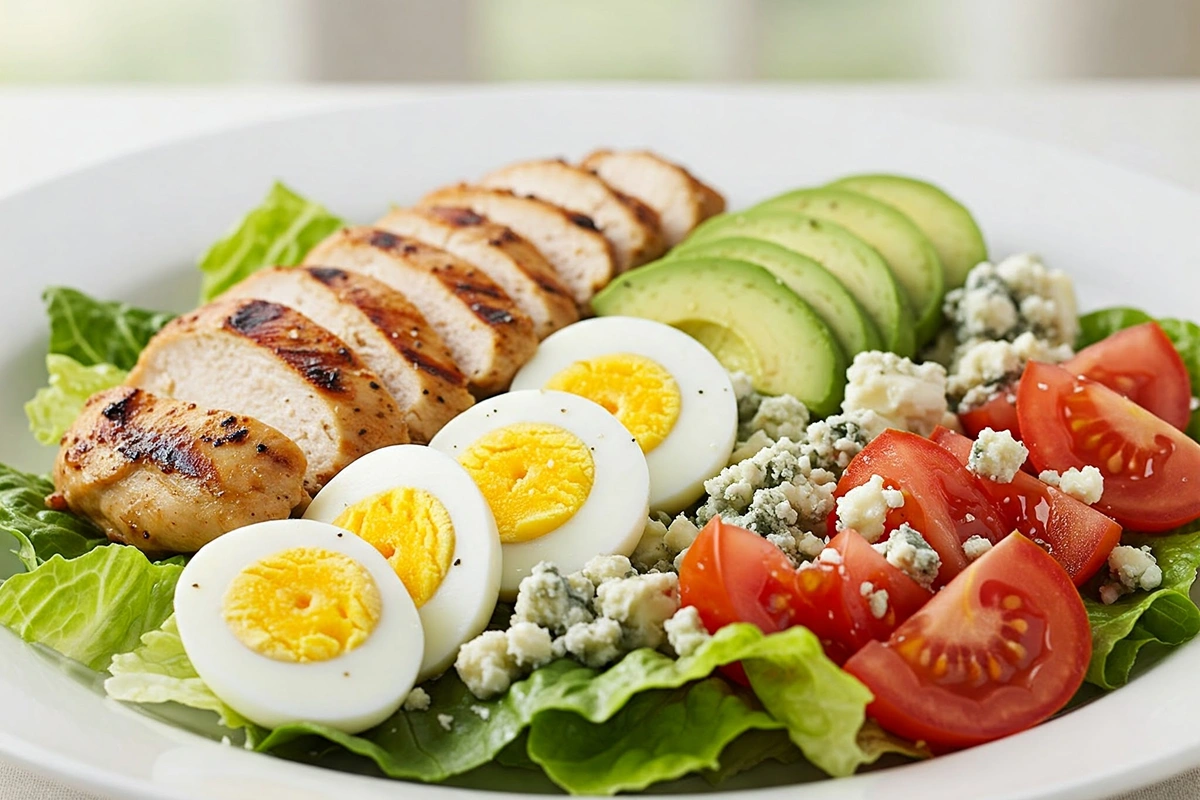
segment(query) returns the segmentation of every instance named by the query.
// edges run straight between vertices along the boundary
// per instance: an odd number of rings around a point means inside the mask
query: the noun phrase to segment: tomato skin
[[[932,594],[891,564],[854,531],[843,531],[828,544],[838,555],[831,560],[817,560],[797,571],[778,548],[752,531],[723,523],[716,517],[706,525],[687,552],[680,567],[681,604],[695,606],[709,632],[735,622],[750,622],[768,634],[796,625],[805,625],[820,639],[830,657],[840,664],[868,641],[887,638],[895,628],[927,602]],[[887,610],[876,619],[861,589],[863,582],[888,592]],[[733,679],[744,683],[744,674],[738,668],[725,671]]]
[[[931,441],[912,433],[889,429],[876,438],[851,461],[835,491],[835,498],[841,498],[851,489],[867,482],[877,473],[887,485],[900,489],[905,494],[905,505],[888,512],[884,529],[891,531],[906,522],[922,534],[940,556],[942,565],[934,587],[942,585],[966,568],[968,561],[961,544],[972,536],[979,535],[995,543],[1004,537],[1009,531],[971,474],[948,452]],[[836,508],[829,518],[829,530],[836,530]]]
[[[839,554],[840,561],[836,563],[819,559],[799,569],[795,577],[796,590],[791,602],[794,622],[806,627],[821,639],[827,655],[838,664],[842,663],[869,641],[886,639],[895,628],[925,604],[933,594],[890,563],[854,530],[844,530],[830,540],[828,547]],[[863,583],[870,583],[874,589],[887,591],[887,607],[882,616],[877,618],[871,613],[869,600],[862,592]]]
[[[1016,530],[1039,543],[1045,543],[1050,553],[1067,571],[1076,585],[1081,586],[1104,565],[1111,550],[1119,543],[1122,529],[1116,522],[1096,510],[1024,472],[1018,472],[1011,483],[1005,484],[977,477],[978,486],[992,499],[995,508],[1010,530]],[[969,460],[972,440],[940,426],[931,435],[932,440],[955,455],[964,466]]]
[[[1165,531],[1200,517],[1200,445],[1170,424],[1103,385],[1053,365],[1032,362],[1027,366],[1018,391],[1018,415],[1031,460],[1038,469],[1060,471],[1094,464],[1104,476],[1104,492],[1096,507],[1126,528],[1146,532]]]
[[[1186,429],[1191,416],[1191,381],[1182,358],[1158,323],[1151,321],[1119,331],[1083,349],[1062,366],[1073,375],[1081,375],[1102,384],[1124,396],[1180,430]]]
[[[751,531],[724,523],[719,516],[713,518],[702,530],[686,553],[679,569],[681,605],[696,607],[706,628],[711,632],[734,622],[750,622],[766,633],[777,632],[793,625],[789,599],[794,589],[794,569],[789,559],[777,547]]]
[[[958,414],[959,421],[967,435],[973,439],[986,427],[996,431],[1008,430],[1016,439],[1020,439],[1019,421],[1016,409],[1016,401],[1015,386],[1008,386],[1003,389],[993,398],[971,410]]]
[[[845,664],[845,669],[864,683],[876,697],[867,710],[886,730],[909,739],[926,741],[937,751],[953,750],[1011,735],[1044,721],[1068,702],[1083,681],[1091,655],[1091,634],[1083,601],[1063,568],[1031,540],[1015,532],[971,565],[905,623],[885,643],[869,642]]]

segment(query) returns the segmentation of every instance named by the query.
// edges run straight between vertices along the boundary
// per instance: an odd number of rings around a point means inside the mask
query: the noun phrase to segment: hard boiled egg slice
[[[651,481],[650,508],[675,514],[702,495],[704,481],[720,472],[727,464],[735,444],[737,429],[737,403],[728,373],[705,347],[683,332],[659,322],[629,317],[601,317],[573,324],[544,339],[533,358],[514,376],[513,390],[540,388],[565,391],[591,399],[609,411],[634,435],[646,455]]]
[[[418,682],[438,674],[451,665],[461,644],[484,631],[497,602],[501,575],[501,545],[490,508],[469,474],[452,457],[426,446],[400,445],[375,450],[347,466],[317,494],[303,518],[336,524],[366,540],[386,558],[415,601],[425,632],[425,651]]]
[[[640,539],[648,512],[649,473],[640,447],[630,433],[602,407],[577,395],[551,391],[514,391],[482,401],[449,422],[428,445],[455,458],[478,485],[496,520],[503,553],[501,596],[515,597],[520,582],[539,561],[551,561],[565,572],[576,571],[597,554],[630,554]]]
[[[226,704],[258,725],[273,727],[299,721],[317,722],[353,734],[378,724],[395,712],[412,688],[422,660],[424,637],[416,607],[386,560],[370,544],[333,525],[296,519],[261,522],[228,533],[204,546],[184,568],[175,590],[174,605],[178,630],[186,652],[200,678]]]

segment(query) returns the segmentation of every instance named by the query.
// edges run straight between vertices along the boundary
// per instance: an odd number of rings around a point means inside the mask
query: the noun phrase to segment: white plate
[[[727,193],[735,208],[784,189],[821,182],[849,172],[896,171],[928,178],[962,198],[980,220],[994,255],[1032,249],[1076,276],[1083,308],[1122,302],[1187,317],[1200,284],[1200,197],[1150,179],[1062,151],[915,119],[875,116],[832,97],[798,100],[785,91],[579,90],[462,91],[441,97],[256,126],[138,153],[0,200],[0,257],[6,303],[0,321],[1,460],[28,468],[46,466],[51,455],[31,442],[20,407],[43,379],[44,325],[37,297],[45,284],[60,283],[154,307],[186,309],[196,294],[193,260],[279,178],[351,219],[374,220],[390,202],[410,201],[439,184],[476,176],[509,160],[529,156],[579,156],[596,146],[650,146],[682,161]],[[224,747],[103,699],[94,686],[67,677],[41,654],[6,632],[0,636],[0,752],[78,785],[124,797],[221,798],[448,797],[463,790],[394,783],[299,765]],[[1130,686],[1029,732],[951,756],[840,780],[763,790],[755,796],[810,800],[973,798],[979,800],[1099,797],[1150,782],[1200,763],[1199,641],[1181,649]]]

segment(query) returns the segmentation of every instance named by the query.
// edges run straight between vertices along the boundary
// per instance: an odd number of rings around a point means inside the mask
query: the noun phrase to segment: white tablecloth
[[[0,195],[103,159],[181,137],[297,113],[392,100],[439,90],[435,88],[296,87],[224,89],[0,89]],[[1078,149],[1200,190],[1200,82],[1147,82],[1012,89],[984,89],[949,86],[921,87],[901,85],[812,87],[812,94],[840,94],[848,103],[872,105],[880,110],[922,116],[945,122],[977,126]],[[93,798],[0,760],[0,800],[89,800]],[[1119,800],[1194,800],[1200,797],[1199,769],[1153,787],[1121,796]]]

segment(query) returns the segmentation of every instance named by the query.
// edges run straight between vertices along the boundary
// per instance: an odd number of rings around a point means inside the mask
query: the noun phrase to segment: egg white
[[[434,594],[417,610],[425,631],[425,651],[418,682],[441,673],[452,664],[461,645],[485,630],[498,599],[502,566],[501,543],[490,508],[468,473],[450,456],[428,447],[408,444],[381,448],[360,458],[341,471],[315,496],[303,518],[332,523],[342,512],[359,501],[388,490],[404,486],[424,490],[438,499],[449,513],[455,536],[451,567]]]
[[[601,317],[574,323],[545,338],[531,360],[514,376],[513,390],[540,389],[573,363],[606,355],[626,353],[647,357],[662,366],[675,380],[681,396],[680,414],[664,440],[646,454],[651,483],[650,508],[673,514],[687,507],[703,493],[703,482],[720,472],[727,464],[735,444],[738,423],[736,398],[728,372],[704,346],[683,332],[659,322],[631,317]]]
[[[335,526],[309,520],[291,519],[258,523],[229,532],[204,546],[185,567],[175,589],[174,608],[178,630],[185,650],[199,677],[226,704],[258,725],[273,727],[299,721],[317,722],[353,734],[382,722],[397,710],[413,686],[421,664],[425,637],[414,603],[386,559],[368,543]],[[380,619],[366,641],[354,649],[326,661],[294,663],[275,660],[255,652],[238,640],[223,618],[223,600],[228,587],[243,569],[259,560],[292,548],[322,548],[343,554],[360,563],[375,580],[383,604]]]
[[[509,392],[480,402],[449,422],[428,445],[457,459],[477,440],[492,430],[520,423],[540,423],[557,426],[572,433],[588,446],[594,463],[594,478],[591,492],[577,512],[555,530],[530,541],[501,544],[503,563],[501,582],[501,597],[514,598],[520,582],[541,561],[553,562],[565,572],[576,571],[597,554],[631,554],[640,539],[649,511],[649,474],[644,455],[627,430],[601,406],[579,396],[563,392],[537,390]]]

